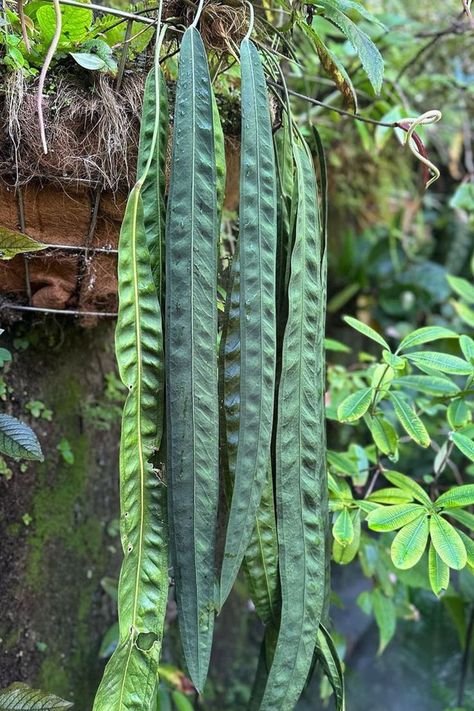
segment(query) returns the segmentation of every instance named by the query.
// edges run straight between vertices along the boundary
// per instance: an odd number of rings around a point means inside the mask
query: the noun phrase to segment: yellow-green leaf
[[[383,488],[375,491],[367,497],[367,500],[382,504],[388,504],[392,505],[409,503],[412,502],[413,498],[411,494],[398,488]]]
[[[343,422],[353,422],[361,418],[369,408],[372,398],[372,388],[366,388],[349,396],[339,405],[337,413],[339,420]]]
[[[344,547],[351,543],[354,537],[354,529],[352,520],[348,508],[343,508],[339,513],[333,527],[333,535],[335,540]]]
[[[474,462],[474,441],[465,435],[459,432],[453,432],[450,436],[451,440],[455,443],[456,447],[467,457]]]
[[[407,504],[399,504],[382,507],[370,512],[367,518],[367,523],[372,530],[384,532],[396,530],[410,523],[415,519],[425,513],[424,508],[420,504],[409,503]]]
[[[436,506],[439,507],[452,508],[469,506],[474,504],[474,484],[467,484],[469,485],[454,486],[453,488],[439,496],[436,502]]]
[[[458,570],[462,569],[466,565],[467,559],[466,549],[459,534],[452,525],[438,514],[431,515],[430,526],[430,533],[433,544],[438,554],[445,563],[451,568]]]
[[[354,534],[351,543],[344,546],[334,540],[333,544],[332,555],[335,562],[342,565],[348,564],[353,560],[357,553],[359,548],[361,528],[360,515],[359,509],[349,512],[352,520]]]
[[[412,567],[419,561],[425,550],[428,538],[429,528],[428,517],[424,511],[423,514],[402,528],[397,534],[392,542],[391,551],[391,557],[395,566],[400,569],[408,569]]]
[[[371,327],[357,319],[349,316],[345,316],[344,321],[353,328],[372,340],[376,342],[384,348],[390,351],[390,348],[387,342],[383,337],[383,336],[376,331]]]
[[[415,481],[409,477],[399,472],[386,470],[383,474],[384,476],[389,482],[403,490],[410,493],[415,499],[428,506],[431,506],[431,499],[421,486]]]
[[[406,357],[418,367],[423,370],[426,368],[431,372],[436,370],[450,374],[459,375],[468,375],[472,373],[473,369],[472,365],[459,357],[434,351],[421,351],[421,352],[408,353]]]
[[[382,453],[382,454],[389,455],[396,453],[398,445],[398,439],[396,431],[392,424],[381,415],[377,415],[370,419],[368,425],[375,444]]]
[[[447,328],[436,326],[428,326],[416,330],[404,337],[398,347],[397,352],[405,350],[418,345],[437,340],[449,338],[457,338],[459,337],[457,333]]]
[[[411,406],[401,397],[395,393],[391,392],[389,396],[391,400],[396,414],[402,426],[410,437],[418,444],[423,447],[428,447],[430,443],[430,437],[423,423]]]
[[[466,279],[459,277],[448,275],[447,280],[453,291],[457,294],[468,303],[474,303],[474,285]]]
[[[429,578],[431,587],[435,595],[439,597],[441,593],[445,592],[449,586],[450,570],[446,563],[441,559],[432,543],[431,543],[429,548],[428,565]]]
[[[46,249],[46,245],[37,241],[25,234],[8,229],[4,227],[0,227],[0,259],[9,260],[19,254],[38,251]]]

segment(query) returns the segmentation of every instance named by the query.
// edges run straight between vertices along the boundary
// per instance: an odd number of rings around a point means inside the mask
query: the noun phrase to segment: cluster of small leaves
[[[474,515],[466,509],[474,504],[474,484],[463,484],[457,463],[464,462],[467,475],[474,475],[474,428],[472,424],[474,365],[474,341],[447,328],[435,326],[421,328],[405,336],[394,351],[384,337],[365,323],[346,316],[346,323],[382,347],[382,356],[378,362],[362,353],[362,361],[369,363],[360,370],[346,371],[340,366],[330,369],[331,399],[328,409],[329,417],[350,424],[365,423],[373,443],[365,447],[352,442],[346,452],[328,451],[330,505],[333,515],[333,559],[340,564],[349,564],[357,555],[365,575],[373,580],[373,589],[362,594],[359,603],[364,611],[374,616],[380,630],[380,652],[394,634],[397,617],[408,617],[412,614],[403,578],[414,569],[427,586],[439,597],[449,588],[450,570],[474,573],[474,542],[471,537],[474,526]],[[431,445],[435,452],[431,474],[422,476],[420,482],[391,468],[400,456],[400,447],[405,448],[410,444],[426,449]],[[445,339],[459,347],[458,355],[431,350],[420,350],[420,346]],[[344,351],[343,345],[331,341],[326,344],[329,350]],[[453,485],[452,478],[441,476],[449,471],[456,472],[457,483]],[[378,541],[369,531],[381,534]]]
[[[61,6],[62,28],[54,62],[60,62],[70,58],[83,68],[102,72],[115,77],[117,70],[116,51],[120,51],[125,40],[126,22],[112,15],[103,15],[95,20],[93,12],[85,2],[84,7]],[[7,6],[2,24],[3,32],[0,37],[4,45],[5,52],[2,63],[11,69],[22,70],[25,75],[35,75],[43,64],[56,28],[55,12],[51,3],[39,1],[25,3],[24,10],[26,31],[30,47],[26,47],[23,39],[19,15]],[[144,28],[140,22],[133,22],[128,45],[131,58],[144,50],[154,35],[154,27]]]

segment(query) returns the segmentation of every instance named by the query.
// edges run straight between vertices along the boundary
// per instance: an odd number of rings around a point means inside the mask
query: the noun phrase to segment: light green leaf
[[[333,542],[332,555],[335,562],[342,565],[349,564],[355,557],[358,551],[360,543],[361,528],[360,511],[358,509],[350,511],[350,515],[352,520],[354,534],[351,543],[345,546],[343,546],[335,540]]]
[[[429,533],[429,525],[427,513],[426,512],[405,526],[398,532],[393,541],[391,547],[391,557],[395,567],[403,570],[411,568],[418,562],[425,551]]]
[[[437,598],[449,588],[450,569],[442,559],[441,559],[432,543],[431,543],[429,548],[428,565],[429,578],[432,589]]]
[[[194,705],[181,691],[175,690],[171,692],[171,697],[177,711],[194,711]]]
[[[467,564],[470,568],[474,568],[474,542],[472,538],[467,535],[462,531],[458,531],[459,534],[463,542],[466,549],[467,559]]]
[[[408,524],[425,513],[425,509],[421,505],[408,503],[409,504],[402,504],[380,507],[369,513],[367,520],[368,526],[373,530],[383,532],[394,531]]]
[[[462,302],[454,301],[453,300],[452,304],[459,317],[471,328],[474,328],[474,310]]]
[[[388,470],[383,472],[384,477],[392,484],[409,493],[417,500],[430,508],[432,503],[430,498],[423,488],[415,481],[409,477],[397,471]]]
[[[438,554],[445,563],[451,568],[458,570],[462,569],[466,565],[467,559],[466,549],[459,534],[452,525],[438,514],[432,514],[430,521],[430,533],[433,544]]]
[[[324,346],[326,351],[340,352],[347,353],[351,352],[351,348],[341,342],[334,339],[328,338],[324,338]]]
[[[465,435],[460,432],[453,432],[450,434],[450,438],[454,443],[459,450],[468,458],[472,461],[474,461],[474,441]]]
[[[439,496],[435,503],[437,507],[453,508],[470,506],[474,504],[474,484],[469,484],[465,485],[455,486]]]
[[[11,230],[4,227],[0,227],[0,259],[5,260],[9,260],[22,253],[34,252],[46,249],[47,246],[22,233]]]
[[[465,511],[461,509],[449,509],[449,517],[453,518],[466,527],[474,531],[474,515],[469,512]]]
[[[365,388],[347,397],[339,406],[337,411],[338,419],[343,422],[353,422],[359,419],[363,416],[370,406],[372,399],[373,392],[371,388]]]
[[[382,85],[384,64],[382,57],[377,48],[368,36],[351,20],[339,9],[339,4],[334,0],[318,0],[318,4],[324,8],[324,16],[336,25],[350,42],[360,58],[363,67],[376,93],[379,93]]]
[[[0,413],[0,452],[14,458],[43,461],[44,459],[39,442],[35,434],[28,425],[9,415]]]
[[[403,338],[399,345],[397,352],[405,350],[418,345],[437,340],[451,338],[459,338],[458,334],[451,330],[443,327],[435,326],[428,326],[415,330]]]
[[[334,539],[342,546],[346,546],[351,543],[354,537],[354,529],[352,520],[348,509],[344,508],[338,514],[332,530]]]
[[[93,21],[93,13],[85,3],[83,8],[68,6],[61,6],[62,23],[61,34],[59,42],[59,47],[70,47],[71,44],[75,44],[86,38],[89,29]],[[55,11],[53,7],[49,5],[44,5],[39,7],[36,13],[36,19],[41,32],[41,39],[44,44],[49,45],[54,35],[56,28],[56,22]]]
[[[353,328],[374,341],[390,352],[390,348],[386,340],[376,331],[371,327],[357,319],[350,316],[345,316],[343,320],[349,325]]]
[[[367,500],[382,504],[388,504],[392,505],[409,503],[413,501],[413,496],[407,491],[402,490],[398,488],[382,488],[371,493],[367,498]]]
[[[391,598],[387,597],[379,588],[376,588],[371,595],[373,612],[379,631],[380,637],[378,654],[381,654],[391,640],[396,630],[396,612],[394,604]]]
[[[327,450],[327,456],[328,462],[332,471],[341,474],[345,474],[351,477],[357,476],[358,472],[358,467],[357,462],[354,457],[353,458],[349,452],[338,452],[331,450]]]
[[[77,52],[75,53],[71,52],[70,54],[77,63],[82,67],[89,70],[99,70],[103,69],[106,65],[104,61],[97,54],[93,54],[84,52]]]
[[[394,384],[398,385],[404,388],[412,389],[423,393],[437,397],[441,397],[447,395],[455,395],[460,391],[459,387],[452,381],[444,377],[440,377],[429,375],[407,375],[394,380]]]
[[[451,402],[448,407],[447,414],[448,422],[453,429],[462,427],[468,424],[471,420],[471,413],[466,403],[461,397]]]
[[[71,708],[73,704],[54,695],[30,688],[24,683],[17,682],[0,691],[0,711],[58,711]]]
[[[368,419],[368,425],[375,444],[382,453],[386,455],[393,455],[397,452],[398,444],[398,439],[396,431],[392,424],[381,415],[376,415],[372,418]]]
[[[468,362],[474,362],[474,340],[468,336],[463,334],[460,338],[460,346],[462,351],[465,358]]]
[[[409,436],[418,444],[423,447],[428,447],[431,441],[428,433],[423,423],[411,406],[401,397],[393,392],[389,392],[389,396],[391,400],[398,419]]]
[[[389,351],[383,350],[382,356],[386,363],[391,366],[395,370],[404,370],[406,363],[406,359],[397,355],[393,354]]]
[[[457,294],[468,303],[474,304],[474,285],[466,279],[456,276],[448,275],[447,280],[453,291]]]
[[[406,357],[418,367],[421,369],[427,368],[431,370],[438,370],[449,374],[460,375],[470,375],[473,370],[473,366],[457,356],[441,353],[429,351],[420,351],[422,352],[408,353]]]

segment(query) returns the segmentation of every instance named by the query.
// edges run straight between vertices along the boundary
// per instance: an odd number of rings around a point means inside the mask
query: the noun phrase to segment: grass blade
[[[244,38],[241,45],[242,100],[241,178],[240,191],[240,226],[241,304],[243,308],[240,321],[240,423],[234,487],[229,517],[221,577],[221,606],[228,596],[238,572],[253,530],[253,525],[265,482],[270,454],[274,392],[276,340],[275,309],[275,274],[276,230],[275,193],[276,186],[273,144],[266,83],[258,52],[252,42]]]
[[[217,336],[217,235],[216,178],[212,97],[206,53],[198,31],[190,26],[182,40],[175,110],[172,163],[166,233],[166,305],[167,443],[170,508],[174,538],[173,552],[177,602],[182,645],[189,673],[195,686],[201,691],[206,678],[212,641],[215,609],[214,583],[215,555],[215,536],[219,482],[217,366],[216,350]]]

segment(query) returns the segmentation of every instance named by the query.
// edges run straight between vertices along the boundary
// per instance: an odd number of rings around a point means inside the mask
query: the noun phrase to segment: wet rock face
[[[22,472],[19,464],[7,462],[13,474],[9,480],[0,476],[0,610],[0,689],[15,681],[24,681],[78,702],[81,709],[89,710],[102,669],[97,653],[103,635],[115,617],[114,605],[99,583],[105,575],[116,575],[120,558],[120,545],[115,526],[109,525],[118,515],[118,490],[117,467],[119,428],[116,405],[110,418],[106,417],[109,404],[104,398],[105,376],[114,370],[112,330],[107,324],[89,332],[71,326],[69,318],[59,321],[42,322],[39,339],[30,337],[39,329],[28,330],[21,324],[24,351],[13,350],[13,362],[4,378],[11,390],[8,400],[2,404],[4,411],[28,419],[40,439],[45,457],[44,464],[30,463]],[[29,416],[27,405],[36,400],[52,411],[51,420]],[[8,346],[19,335],[17,327],[2,337],[2,345]]]

